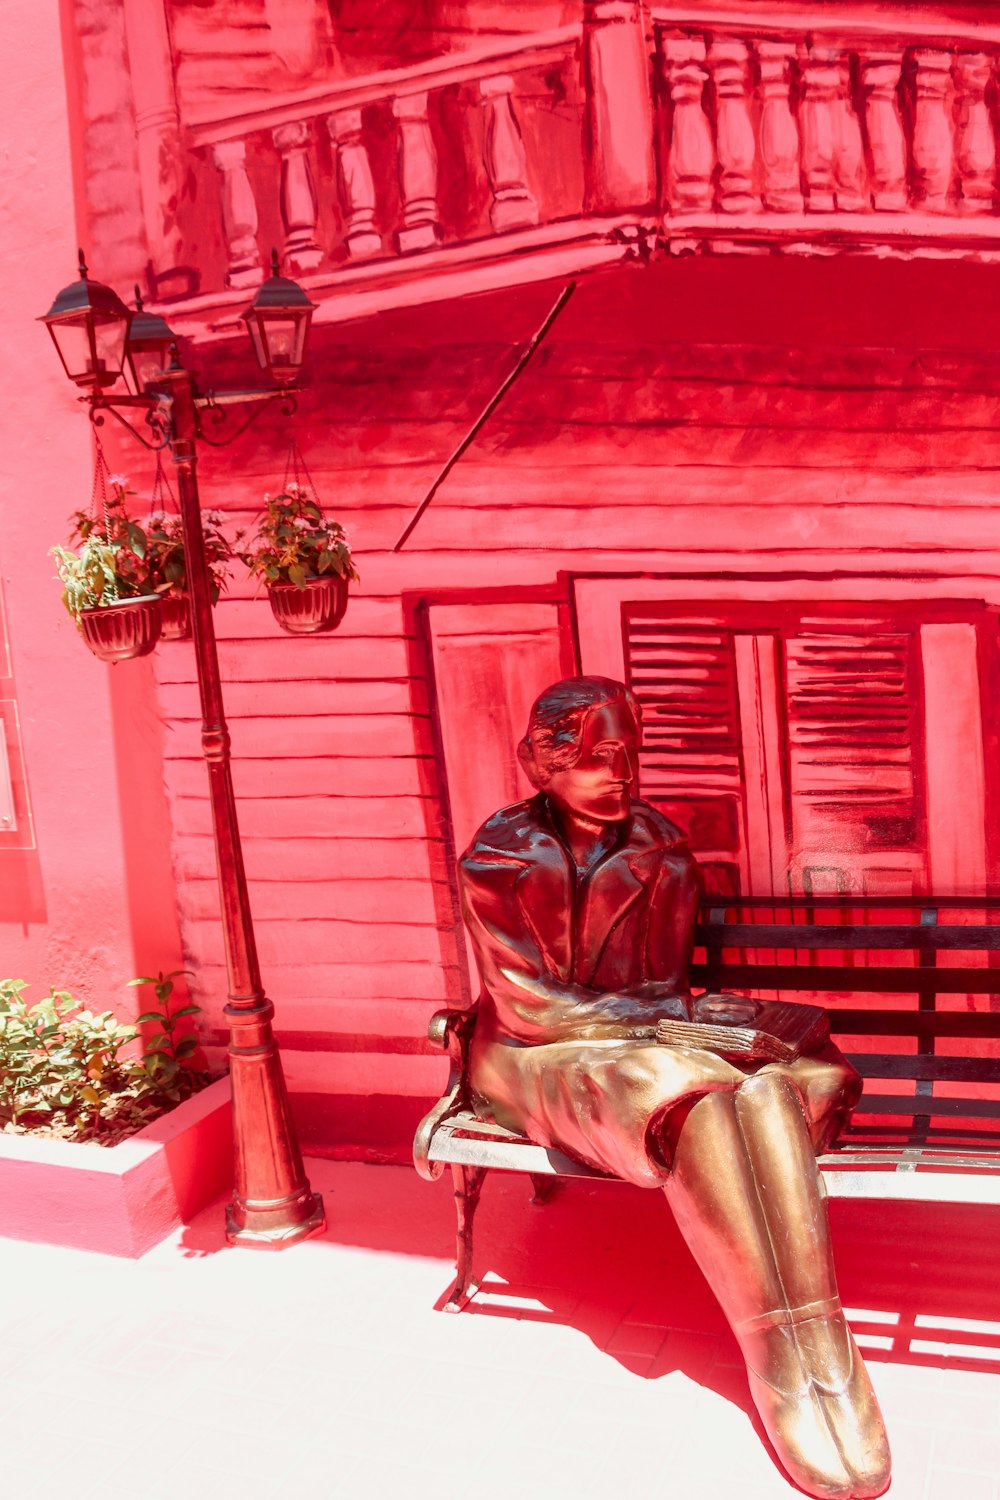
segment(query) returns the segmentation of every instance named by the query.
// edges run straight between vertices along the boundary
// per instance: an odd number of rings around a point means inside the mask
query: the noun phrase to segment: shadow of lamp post
[[[290,414],[314,305],[295,282],[279,274],[276,253],[272,253],[272,273],[243,315],[259,363],[276,384],[269,390],[200,393],[193,374],[181,364],[173,332],[159,315],[127,309],[113,290],[89,279],[81,250],[79,279],[60,293],[44,317],[67,375],[83,390],[92,421],[100,425],[107,410],[149,449],[169,448],[177,474],[202,721],[202,744],[208,772],[229,990],[225,1014],[230,1030],[229,1055],[232,1081],[235,1166],[234,1197],[227,1209],[227,1239],[233,1244],[281,1248],[325,1228],[321,1197],[312,1192],[303,1167],[278,1050],[271,1024],[273,1009],[261,982],[230,768],[230,740],[224,714],[197,483],[197,446],[200,440],[221,447],[244,431],[267,404],[279,399]],[[217,424],[229,407],[250,407],[250,413],[228,439],[211,438],[204,428],[207,415]],[[122,413],[130,409],[144,413],[150,436],[145,437]],[[108,394],[125,373],[131,394]]]

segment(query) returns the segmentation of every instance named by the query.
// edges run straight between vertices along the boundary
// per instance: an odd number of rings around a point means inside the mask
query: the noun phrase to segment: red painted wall
[[[0,642],[0,698],[17,707],[4,716],[9,751],[24,799],[16,837],[0,832],[0,973],[28,979],[37,998],[54,983],[97,1005],[135,1011],[135,994],[122,988],[131,975],[180,959],[162,775],[162,731],[149,664],[138,663],[110,672],[84,650],[61,604],[49,547],[65,540],[71,511],[90,500],[91,429],[59,367],[47,333],[34,320],[74,274],[74,198],[66,83],[57,5],[14,2],[3,13],[4,173],[0,218],[6,293],[0,308],[6,367],[2,408],[3,530],[0,559],[6,642]]]
[[[430,1012],[469,993],[451,878],[456,839],[518,789],[508,758],[530,692],[577,661],[588,670],[623,670],[622,604],[705,614],[730,633],[755,610],[757,636],[773,638],[811,608],[842,622],[908,618],[926,714],[912,731],[923,823],[935,887],[970,878],[952,829],[972,824],[981,880],[997,872],[994,693],[1000,550],[996,504],[998,381],[992,356],[1000,333],[994,266],[950,259],[886,260],[854,255],[677,257],[585,276],[535,361],[456,468],[401,554],[391,550],[413,509],[551,306],[564,280],[517,286],[525,259],[499,251],[493,293],[449,297],[313,330],[307,392],[294,423],[322,500],[348,524],[363,577],[337,635],[291,641],[239,581],[217,613],[246,855],[264,973],[304,1138],[324,1150],[399,1155],[443,1075],[424,1038]],[[225,985],[191,648],[176,644],[114,674],[144,730],[145,757],[111,782],[153,821],[146,870],[165,873],[154,727],[159,717],[180,935],[209,1031],[221,1043]],[[211,45],[222,38],[253,102],[280,82],[299,87],[306,54],[328,44],[303,21],[291,58],[248,43],[277,7],[248,4],[223,32],[200,6],[171,6],[180,108],[196,112],[220,83]],[[288,426],[271,413],[231,448],[203,455],[204,497],[244,526],[283,476]],[[132,159],[127,113],[114,152],[84,142],[78,203],[105,261],[97,273],[120,284],[141,251],[107,233],[100,215]],[[220,285],[225,265],[215,172],[194,152],[186,211],[202,269]],[[256,380],[242,346],[213,325],[194,352],[209,386]],[[356,73],[393,62],[391,38],[357,35],[337,56]],[[84,661],[64,630],[66,681],[107,683],[104,667]],[[148,492],[152,474],[136,450],[116,441],[116,461]],[[108,878],[118,892],[144,889],[122,848]],[[471,12],[438,6],[433,18],[475,32]],[[35,748],[38,778],[62,772],[53,751]],[[401,258],[397,282],[421,272]],[[74,467],[86,484],[87,455],[80,449]],[[564,189],[554,157],[549,187]]]

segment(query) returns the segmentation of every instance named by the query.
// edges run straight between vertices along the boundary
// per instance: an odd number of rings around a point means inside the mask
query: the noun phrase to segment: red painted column
[[[584,61],[588,132],[587,163],[587,203],[591,211],[635,210],[654,203],[655,191],[650,65],[643,24],[642,8],[638,0],[585,0],[584,33]]]

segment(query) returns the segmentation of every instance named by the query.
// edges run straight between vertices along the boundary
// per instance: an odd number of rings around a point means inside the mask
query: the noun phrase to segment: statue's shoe
[[[891,1473],[891,1459],[881,1412],[865,1364],[842,1312],[830,1317],[813,1319],[796,1327],[795,1331],[804,1366],[808,1370],[831,1432],[854,1482],[852,1493],[859,1500],[868,1500],[883,1493],[888,1486]]]
[[[890,1458],[881,1415],[863,1362],[841,1313],[793,1326],[787,1323],[740,1331],[751,1394],[763,1424],[783,1466],[802,1489],[821,1500],[870,1500],[886,1491],[890,1477]]]

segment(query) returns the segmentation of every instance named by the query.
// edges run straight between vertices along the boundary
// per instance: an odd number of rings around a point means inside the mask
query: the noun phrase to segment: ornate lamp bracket
[[[172,399],[168,396],[104,397],[96,394],[80,398],[88,404],[90,421],[97,429],[105,424],[104,412],[108,411],[123,426],[149,451],[163,450],[168,446],[172,432]],[[141,431],[118,410],[119,406],[145,410],[145,422],[152,435],[152,439],[145,437]]]
[[[228,446],[257,421],[265,409],[275,401],[280,402],[282,414],[288,418],[298,409],[294,391],[288,387],[265,392],[228,392],[212,393],[196,398],[194,402],[198,437],[211,446],[219,448]],[[211,437],[205,427],[219,428],[228,420],[228,408],[238,405],[252,407],[249,415],[233,431],[222,437]]]

